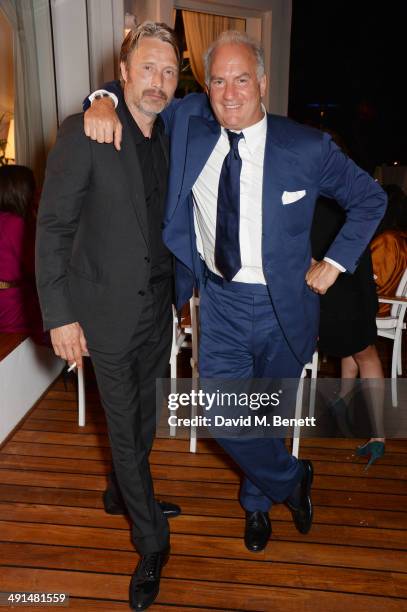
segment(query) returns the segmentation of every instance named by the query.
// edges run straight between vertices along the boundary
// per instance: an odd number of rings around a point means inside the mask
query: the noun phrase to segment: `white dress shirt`
[[[232,280],[240,282],[266,284],[262,266],[262,194],[264,155],[267,130],[267,117],[265,113],[263,118],[257,123],[243,130],[243,137],[238,144],[242,165],[240,185],[240,225],[239,229],[240,247],[242,267]],[[197,239],[197,250],[211,271],[222,276],[215,264],[215,244],[218,189],[222,164],[230,149],[229,141],[226,131],[222,126],[219,139],[206,164],[193,187],[194,215],[195,230]]]
[[[264,111],[263,118],[255,124],[242,130],[243,137],[238,144],[242,164],[240,184],[240,220],[239,233],[241,260],[242,266],[232,281],[249,283],[266,284],[262,263],[262,199],[263,177],[265,147],[267,131],[267,116]],[[224,160],[230,149],[229,141],[225,128],[222,127],[219,139],[202,171],[192,188],[194,207],[194,221],[198,252],[210,270],[221,277],[222,275],[215,265],[215,250],[218,189],[222,165]],[[325,259],[344,273],[345,268],[333,260]]]

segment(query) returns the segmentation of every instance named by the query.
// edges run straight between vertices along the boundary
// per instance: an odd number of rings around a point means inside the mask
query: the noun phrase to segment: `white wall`
[[[41,346],[35,345],[31,339],[27,339],[0,362],[0,443],[4,440],[40,397],[61,371],[65,362],[55,356],[51,349]]]
[[[90,89],[88,42],[86,0],[51,0],[51,8],[57,95],[58,113],[59,123],[70,114],[82,111],[82,100],[88,93]]]
[[[123,0],[51,0],[51,7],[55,65],[58,112],[59,124],[68,115],[82,111],[83,98],[105,81],[112,80],[118,76],[117,63],[124,30],[124,11]]]
[[[104,82],[112,80],[119,77],[118,61],[120,49],[124,34],[124,9],[123,0],[87,0],[88,14],[89,47],[90,69],[90,82],[92,90],[96,89]]]
[[[57,103],[55,93],[55,80],[52,35],[51,21],[48,0],[36,0],[34,18],[38,63],[38,75],[40,86],[40,93],[43,135],[46,154],[48,153],[55,141],[57,129]]]

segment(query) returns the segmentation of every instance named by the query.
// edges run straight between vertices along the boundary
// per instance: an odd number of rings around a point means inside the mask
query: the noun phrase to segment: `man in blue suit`
[[[314,351],[318,332],[319,294],[325,293],[340,274],[353,272],[385,210],[386,202],[384,192],[373,180],[342,153],[327,134],[266,113],[260,101],[266,90],[263,55],[259,45],[239,32],[224,32],[211,46],[205,56],[206,82],[210,105],[205,95],[191,95],[172,107],[166,119],[171,135],[171,162],[163,240],[175,255],[177,272],[176,293],[179,308],[190,297],[194,285],[199,288],[201,333],[199,367],[201,377],[218,379],[297,378]],[[268,513],[274,502],[285,502],[291,508],[296,528],[306,534],[312,525],[311,487],[313,475],[312,462],[297,459],[288,453],[283,440],[270,438],[244,439],[234,437],[218,441],[245,473],[239,500],[246,511],[245,544],[250,551],[263,550],[272,532]],[[320,194],[336,199],[347,212],[347,220],[328,251],[324,261],[316,262],[311,259],[310,232],[316,198]],[[87,133],[96,132],[95,123],[86,125]],[[109,102],[101,100],[99,108],[106,108]],[[110,140],[112,123],[107,122]],[[105,135],[98,133],[98,140],[106,139]]]

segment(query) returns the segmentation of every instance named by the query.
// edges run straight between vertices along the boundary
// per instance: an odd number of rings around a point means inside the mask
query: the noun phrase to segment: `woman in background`
[[[34,207],[35,181],[32,171],[25,166],[13,165],[0,166],[0,332],[27,333],[42,333],[42,323],[35,286],[34,253],[35,229]]]
[[[347,437],[353,436],[351,429],[348,425],[349,401],[358,388],[355,384],[355,380],[358,376],[364,381],[362,386],[369,413],[371,430],[374,435],[367,443],[356,449],[356,455],[369,457],[368,467],[384,454],[385,444],[383,429],[384,378],[381,363],[375,345],[377,336],[376,317],[378,301],[374,279],[369,246],[360,257],[358,266],[353,274],[341,273],[335,283],[320,300],[321,304],[318,348],[323,353],[341,359],[341,387],[337,398],[329,407],[335,415],[343,434]],[[345,212],[335,201],[321,197],[317,200],[311,236],[313,259],[321,260],[345,221]]]

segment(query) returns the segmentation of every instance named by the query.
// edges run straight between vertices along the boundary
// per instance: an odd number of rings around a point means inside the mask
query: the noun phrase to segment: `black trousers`
[[[165,377],[169,361],[172,335],[171,278],[149,287],[144,297],[144,306],[137,328],[121,351],[113,354],[89,348],[107,421],[115,477],[132,522],[132,532],[134,545],[140,554],[147,554],[161,550],[169,544],[169,531],[168,522],[155,499],[149,463],[149,455],[155,434],[156,422],[156,378]]]

